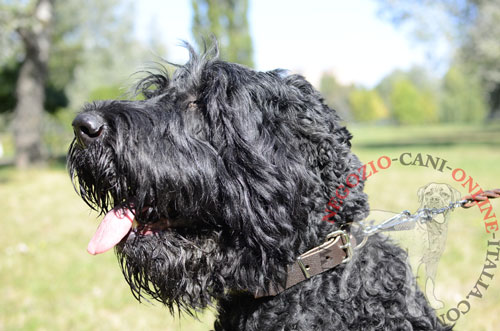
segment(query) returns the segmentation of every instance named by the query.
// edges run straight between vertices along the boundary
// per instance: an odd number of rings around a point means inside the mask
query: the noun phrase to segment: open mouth
[[[103,253],[114,247],[127,237],[131,233],[143,235],[150,235],[173,228],[183,227],[184,225],[179,222],[173,221],[167,218],[161,218],[151,221],[146,224],[141,224],[136,221],[137,214],[134,209],[121,206],[113,209],[106,214],[100,224],[88,245],[87,250],[90,254],[94,255]]]

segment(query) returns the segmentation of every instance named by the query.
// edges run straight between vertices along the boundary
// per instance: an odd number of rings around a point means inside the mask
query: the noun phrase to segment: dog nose
[[[81,113],[73,120],[72,125],[74,129],[75,135],[84,148],[99,138],[104,130],[104,122],[98,115],[93,113],[88,112],[86,113]]]
[[[430,203],[435,204],[442,202],[440,201],[442,200],[438,197],[433,197],[430,199]]]

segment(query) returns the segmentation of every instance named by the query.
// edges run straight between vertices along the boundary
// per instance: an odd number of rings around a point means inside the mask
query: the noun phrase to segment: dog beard
[[[175,306],[191,314],[190,308],[196,309],[205,307],[211,303],[211,299],[214,295],[222,293],[225,285],[222,269],[228,266],[229,255],[220,253],[218,242],[217,233],[192,235],[181,230],[171,231],[167,230],[146,235],[133,231],[116,248],[117,254],[124,276],[130,287],[133,294],[139,301],[147,295],[163,303],[172,311]]]

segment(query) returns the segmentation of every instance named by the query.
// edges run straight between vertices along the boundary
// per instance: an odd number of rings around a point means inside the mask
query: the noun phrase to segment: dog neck
[[[315,247],[300,255],[295,262],[287,267],[286,281],[284,286],[277,284],[269,284],[268,289],[259,289],[254,294],[254,298],[275,296],[292,287],[308,279],[333,268],[341,264],[349,261],[352,257],[353,251],[357,244],[355,237],[344,230],[337,230],[327,235],[326,241],[320,245]]]

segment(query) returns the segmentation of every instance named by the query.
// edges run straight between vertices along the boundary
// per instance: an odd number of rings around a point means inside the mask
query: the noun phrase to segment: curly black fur
[[[340,266],[299,284],[275,297],[254,299],[252,293],[273,283],[283,283],[286,267],[305,251],[323,242],[329,232],[362,219],[368,211],[367,197],[363,192],[363,183],[353,188],[335,217],[335,225],[322,220],[329,197],[335,196],[335,190],[362,165],[350,149],[351,134],[339,122],[337,114],[325,105],[323,98],[303,77],[281,71],[257,72],[242,66],[218,60],[215,49],[199,56],[188,46],[191,55],[187,64],[179,66],[171,78],[165,73],[151,74],[138,85],[146,99],[138,101],[107,101],[90,104],[83,110],[103,119],[106,128],[97,141],[85,147],[74,141],[70,148],[68,159],[70,173],[81,196],[89,205],[102,213],[121,205],[135,208],[139,228],[167,219],[175,225],[149,235],[134,230],[116,248],[125,278],[136,298],[153,297],[171,309],[177,306],[187,311],[202,309],[217,300],[219,315],[214,327],[218,330],[445,330],[414,283],[403,251],[380,236],[373,236],[349,264]]]

